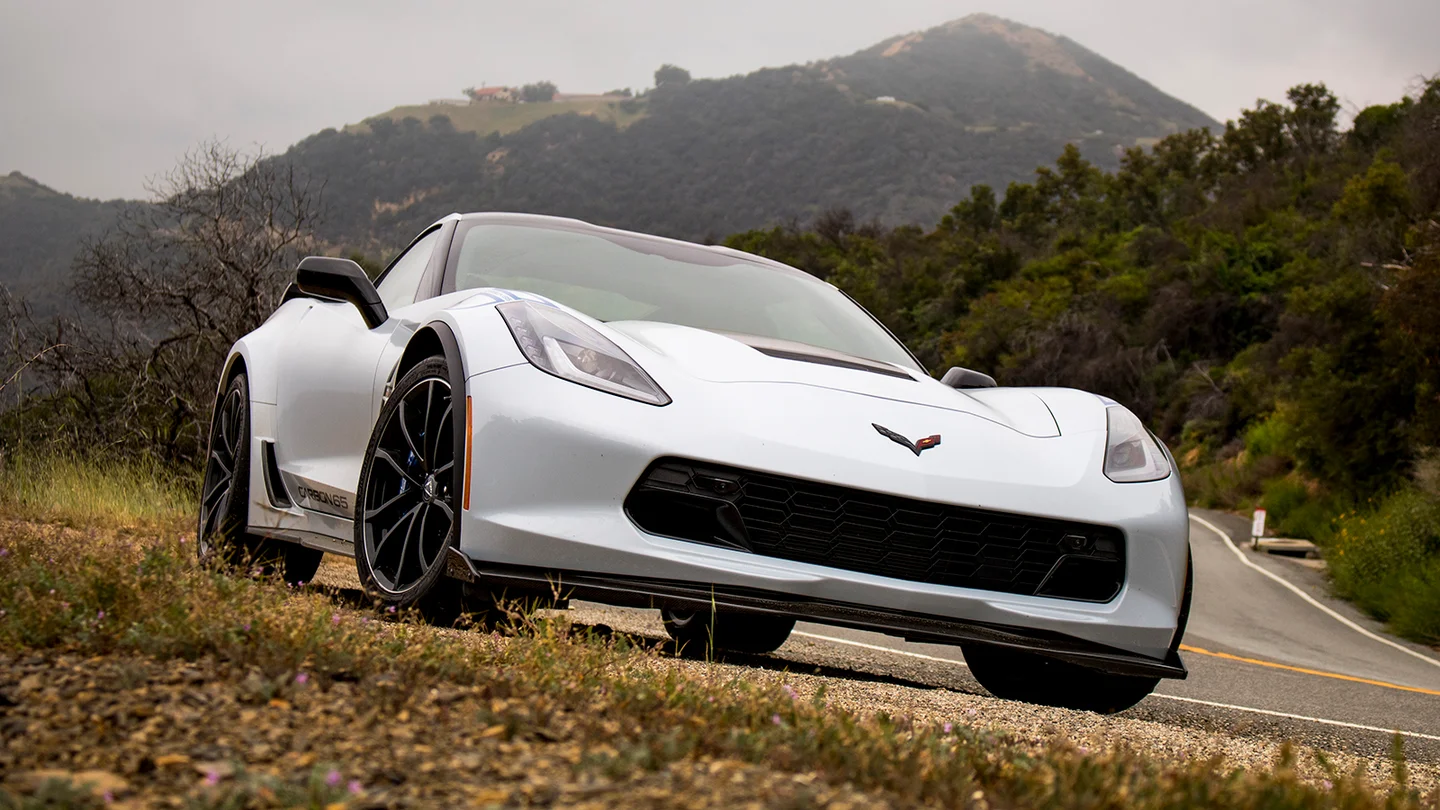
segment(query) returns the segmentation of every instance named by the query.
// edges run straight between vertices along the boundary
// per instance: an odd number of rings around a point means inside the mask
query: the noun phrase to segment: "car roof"
[[[720,245],[707,245],[645,233],[601,226],[578,219],[537,214],[502,212],[474,212],[462,214],[453,213],[440,221],[453,220],[467,223],[471,222],[518,225],[600,235],[613,235],[665,244],[680,245],[731,257],[798,277],[814,283],[832,285],[804,271],[771,259]]]

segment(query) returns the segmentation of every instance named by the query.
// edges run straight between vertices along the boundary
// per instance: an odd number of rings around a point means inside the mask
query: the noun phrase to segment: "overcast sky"
[[[349,123],[402,104],[458,95],[462,86],[552,80],[565,92],[591,92],[650,85],[653,69],[663,62],[679,63],[698,77],[718,77],[849,53],[896,34],[918,30],[982,10],[1070,37],[1223,122],[1261,97],[1282,100],[1287,86],[1323,80],[1349,108],[1396,100],[1419,76],[1440,73],[1440,3],[1435,0],[1088,0],[730,0],[720,3],[650,0],[551,2],[307,0],[126,0],[0,0],[0,174],[16,169],[60,190],[91,197],[142,196],[146,178],[166,170],[182,152],[202,139],[219,136],[238,146],[280,151],[312,132]]]

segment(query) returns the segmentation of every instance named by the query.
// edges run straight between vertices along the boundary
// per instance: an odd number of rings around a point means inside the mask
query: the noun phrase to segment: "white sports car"
[[[392,605],[447,604],[478,592],[543,593],[659,610],[676,641],[747,652],[774,651],[799,619],[960,646],[980,684],[998,696],[1112,712],[1135,704],[1163,678],[1186,676],[1177,652],[1190,603],[1186,502],[1169,453],[1124,406],[1069,388],[1000,388],[986,375],[955,367],[937,382],[883,326],[838,289],[799,270],[749,254],[540,216],[486,213],[447,216],[420,235],[372,284],[358,265],[339,258],[307,257],[284,301],[267,322],[235,343],[220,379],[199,521],[200,552],[209,559],[258,561],[296,582],[311,578],[324,551],[353,556],[366,591]]]

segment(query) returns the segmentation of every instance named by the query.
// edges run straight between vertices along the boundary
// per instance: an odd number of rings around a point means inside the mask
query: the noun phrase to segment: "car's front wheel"
[[[666,631],[684,651],[694,654],[706,653],[715,650],[750,653],[771,653],[785,643],[794,627],[795,619],[779,615],[717,611],[685,611],[662,609],[661,613]]]
[[[1117,675],[1019,650],[983,644],[967,644],[962,647],[964,658],[971,672],[983,687],[997,697],[1031,703],[1111,714],[1131,707],[1150,694],[1158,684],[1159,678]]]
[[[401,378],[380,412],[361,470],[355,527],[356,571],[366,592],[389,606],[410,607],[431,596],[449,601],[449,588],[437,588],[444,575],[446,553],[458,541],[459,525],[456,512],[454,419],[455,395],[451,388],[447,362],[439,356],[421,361]],[[440,614],[445,606],[435,606]]]
[[[312,580],[321,562],[324,553],[294,544],[260,537],[247,531],[249,500],[250,459],[250,414],[247,376],[239,373],[231,380],[213,416],[207,461],[202,485],[196,547],[202,564],[229,567],[251,566],[263,574],[279,573],[287,582],[294,584]]]

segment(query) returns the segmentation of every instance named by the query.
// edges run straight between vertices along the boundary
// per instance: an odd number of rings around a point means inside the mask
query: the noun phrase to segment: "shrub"
[[[1410,486],[1384,499],[1377,508],[1342,515],[1326,555],[1338,590],[1376,617],[1389,622],[1394,631],[1414,639],[1430,643],[1440,642],[1440,498]]]

